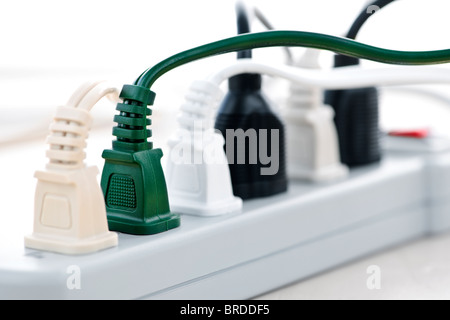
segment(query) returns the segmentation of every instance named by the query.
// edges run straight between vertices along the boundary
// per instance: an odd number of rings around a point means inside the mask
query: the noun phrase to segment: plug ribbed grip
[[[50,160],[47,168],[62,168],[71,169],[83,167],[83,162],[86,156],[84,150],[90,127],[92,118],[89,112],[83,109],[67,107],[63,106],[58,108],[53,122],[50,127],[51,133],[47,139],[47,143],[51,145],[48,151],[47,149],[46,155]]]
[[[214,120],[213,118],[223,97],[223,92],[218,86],[213,83],[205,81],[194,81],[185,96],[185,101],[180,108],[180,112],[177,119],[181,127],[190,131],[194,131],[194,128],[204,130],[212,128],[214,124]]]
[[[152,149],[152,143],[147,141],[147,138],[151,137],[152,133],[150,129],[146,129],[152,122],[146,117],[151,115],[151,110],[146,106],[153,104],[156,94],[149,89],[140,86],[130,85],[124,85],[120,94],[120,99],[121,97],[124,103],[118,103],[116,109],[120,114],[115,116],[113,121],[117,123],[117,126],[113,128],[113,135],[116,136],[117,140],[113,142],[113,150],[128,151],[134,152],[143,150]]]

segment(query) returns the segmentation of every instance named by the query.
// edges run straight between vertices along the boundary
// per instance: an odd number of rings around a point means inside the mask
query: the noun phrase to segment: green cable
[[[404,65],[423,65],[447,63],[450,62],[450,49],[433,51],[413,52],[400,51],[384,49],[360,43],[350,39],[315,33],[296,31],[267,31],[258,33],[244,34],[217,41],[178,53],[160,62],[151,68],[148,69],[134,82],[139,86],[150,88],[157,79],[167,72],[175,68],[190,62],[211,56],[237,51],[259,48],[281,46],[288,46],[292,47],[296,46],[327,50],[337,53],[362,59],[366,59],[382,63]]]

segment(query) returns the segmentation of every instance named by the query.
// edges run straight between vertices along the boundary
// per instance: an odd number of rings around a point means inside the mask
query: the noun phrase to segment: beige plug
[[[36,171],[35,176],[38,180],[36,188],[33,234],[25,237],[25,246],[30,248],[67,254],[86,254],[118,245],[118,237],[116,233],[109,232],[103,194],[97,179],[99,171],[96,166],[88,167],[84,164],[86,143],[92,120],[90,110],[102,97],[107,96],[118,101],[118,90],[104,82],[96,82],[83,85],[76,91],[66,105],[58,108],[53,122],[50,128],[51,132],[47,141],[50,145],[49,149],[46,154],[49,160],[45,171]]]

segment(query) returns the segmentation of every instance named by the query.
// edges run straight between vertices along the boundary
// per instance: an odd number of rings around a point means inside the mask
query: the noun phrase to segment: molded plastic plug
[[[262,78],[261,74],[240,74],[229,79],[229,90],[222,103],[216,118],[215,127],[221,132],[225,139],[225,146],[232,182],[234,195],[244,199],[266,197],[287,191],[287,183],[285,159],[285,131],[283,123],[272,111],[261,91]]]
[[[180,225],[180,216],[170,211],[167,189],[163,170],[160,162],[163,154],[161,149],[152,149],[152,143],[147,141],[152,132],[146,128],[152,122],[147,118],[152,112],[146,105],[153,105],[155,94],[147,88],[134,85],[124,85],[120,94],[124,103],[118,103],[116,109],[121,113],[115,116],[114,120],[118,125],[113,128],[113,135],[117,137],[112,150],[105,150],[102,155],[105,160],[101,181],[101,185],[103,190],[106,206],[109,228],[116,231],[133,234],[155,234],[175,228]]]
[[[290,88],[290,95],[287,101],[287,107],[283,114],[283,118],[286,124],[286,128],[288,155],[288,175],[292,178],[319,182],[330,181],[347,176],[348,172],[348,168],[340,162],[339,145],[337,134],[333,119],[334,117],[334,112],[332,108],[322,103],[322,91],[318,88],[309,88],[293,83]],[[321,68],[318,62],[319,50],[307,49],[297,64],[297,67],[315,69]]]
[[[197,81],[192,84],[186,97],[186,101],[181,107],[181,112],[178,118],[180,127],[174,136],[169,141],[170,152],[167,167],[167,175],[168,187],[172,209],[177,212],[195,215],[208,216],[219,215],[242,210],[242,200],[234,196],[228,164],[224,149],[224,139],[221,134],[213,130],[213,117],[222,98],[223,94],[219,87],[210,82],[204,81]]]
[[[83,161],[85,157],[84,150],[92,119],[89,111],[98,100],[106,95],[115,94],[116,88],[105,86],[105,83],[90,83],[84,85],[77,90],[66,105],[57,109],[54,121],[50,128],[51,133],[47,140],[50,145],[47,156],[50,160],[46,167],[47,171],[37,171],[35,176],[38,180],[35,197],[34,228],[33,233],[25,238],[25,247],[68,254],[82,254],[96,251],[117,245],[118,241],[117,234],[108,230],[105,207],[102,192],[96,177],[99,173],[97,167],[86,167]]]
[[[345,164],[351,167],[375,163],[381,161],[381,133],[379,127],[379,111],[378,90],[374,87],[344,90],[331,90],[326,92],[325,99],[325,103],[332,106],[335,112],[335,124],[338,132],[341,160]],[[358,59],[340,55],[335,56],[335,67],[342,67],[359,64]]]
[[[284,136],[284,126],[271,110],[265,98],[261,93],[262,76],[258,74],[249,74],[243,73],[228,79],[229,85],[229,90],[221,106],[216,119],[215,128],[221,132],[226,142],[225,146],[231,177],[234,195],[243,199],[271,196],[287,190],[287,180],[285,174]],[[236,8],[238,34],[250,33],[250,23],[247,9],[243,2],[237,1]],[[237,59],[252,58],[251,50],[238,51]]]

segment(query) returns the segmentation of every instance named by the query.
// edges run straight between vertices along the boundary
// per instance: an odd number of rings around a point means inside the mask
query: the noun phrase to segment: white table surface
[[[430,237],[406,243],[378,253],[341,266],[329,271],[280,289],[256,297],[257,300],[445,300],[450,299],[450,256],[448,249],[450,242],[450,233],[438,236]],[[368,278],[373,274],[367,273],[369,266],[378,266],[380,271],[380,289],[369,289],[367,285]]]

